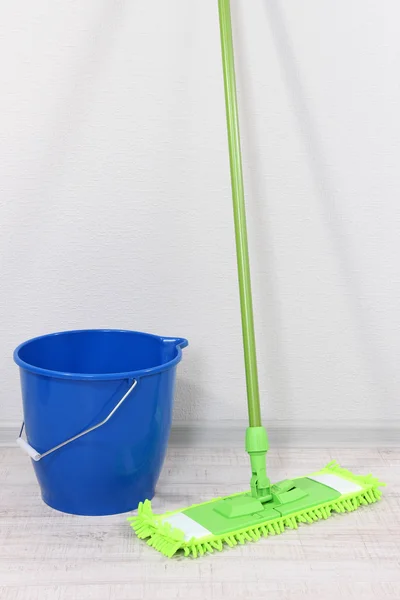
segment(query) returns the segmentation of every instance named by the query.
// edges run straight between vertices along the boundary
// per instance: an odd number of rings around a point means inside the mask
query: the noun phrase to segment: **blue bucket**
[[[32,339],[20,345],[14,352],[14,360],[20,368],[24,418],[18,443],[32,458],[44,502],[53,508],[68,513],[83,515],[106,515],[126,512],[135,509],[140,501],[152,498],[165,456],[171,425],[176,366],[181,360],[181,349],[189,344],[184,338],[167,338],[138,332],[118,330],[80,330],[51,334]],[[20,437],[25,425],[27,441]]]

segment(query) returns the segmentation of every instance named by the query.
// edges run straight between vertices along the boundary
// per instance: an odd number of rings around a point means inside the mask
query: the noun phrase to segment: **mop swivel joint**
[[[266,455],[269,445],[266,431],[264,427],[259,427],[248,427],[246,431],[246,450],[250,457],[252,475],[250,483],[251,491],[252,496],[262,502],[267,502],[272,499],[270,479],[266,475]]]

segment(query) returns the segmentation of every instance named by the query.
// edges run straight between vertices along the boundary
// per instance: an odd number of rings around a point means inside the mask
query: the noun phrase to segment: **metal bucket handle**
[[[76,440],[101,427],[106,424],[131,393],[139,381],[133,379],[133,383],[128,390],[108,415],[103,421],[91,427],[76,435],[61,443],[41,454],[30,445],[26,440],[22,438],[25,422],[23,422],[21,428],[19,436],[16,441],[20,448],[26,452],[34,461],[38,461],[59,449]]]

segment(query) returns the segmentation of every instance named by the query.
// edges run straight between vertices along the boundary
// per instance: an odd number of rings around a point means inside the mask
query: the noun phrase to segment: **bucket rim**
[[[13,354],[14,361],[20,368],[32,373],[49,377],[61,379],[78,380],[103,380],[138,379],[145,376],[153,375],[172,368],[180,362],[182,357],[182,349],[188,346],[188,339],[177,337],[160,336],[145,332],[133,330],[106,328],[91,328],[89,329],[81,329],[67,330],[36,336],[25,341],[18,345]],[[19,355],[20,350],[31,343],[44,338],[48,338],[66,334],[85,333],[89,332],[114,333],[123,333],[136,334],[154,338],[162,342],[176,342],[177,354],[175,358],[168,362],[145,369],[114,373],[75,373],[51,370],[36,366],[28,363],[21,359]]]

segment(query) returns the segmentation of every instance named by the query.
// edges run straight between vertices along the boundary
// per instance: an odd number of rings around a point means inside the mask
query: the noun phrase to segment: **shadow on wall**
[[[190,378],[177,377],[174,408],[173,425],[171,436],[172,440],[175,445],[185,446],[189,447],[202,439],[202,431],[196,424],[212,419],[212,415],[206,413],[206,407],[214,407],[218,398],[210,397],[210,390],[203,386],[200,378],[195,375]],[[179,418],[174,417],[179,414]]]
[[[358,342],[359,351],[365,363],[372,380],[382,399],[382,404],[376,407],[378,417],[390,418],[391,391],[388,387],[391,378],[379,349],[374,342],[374,330],[362,302],[363,292],[357,269],[346,232],[342,225],[342,217],[339,211],[325,157],[323,142],[308,105],[300,74],[301,72],[286,24],[285,17],[279,1],[265,1],[264,4],[289,94],[291,98],[293,109],[303,138],[310,170],[313,177],[320,201],[321,211],[328,238],[331,242],[347,292],[345,296],[352,319],[355,338]]]
[[[363,292],[361,283],[357,275],[357,268],[337,205],[329,171],[326,165],[325,154],[322,140],[307,102],[307,98],[301,78],[301,72],[286,23],[286,19],[279,1],[264,1],[265,12],[277,51],[288,93],[304,144],[306,157],[316,188],[320,203],[321,213],[328,238],[331,242],[347,292],[345,296],[352,319],[355,338],[358,343],[359,351],[384,404],[379,407],[380,418],[390,417],[390,400],[391,392],[388,388],[390,377],[382,356],[374,341],[374,330],[362,303]],[[281,334],[282,319],[279,306],[279,300],[276,296],[276,285],[273,266],[273,248],[271,247],[267,257],[264,253],[255,257],[262,267],[262,273],[268,273],[268,282],[264,276],[263,289],[263,301],[269,314],[269,334],[262,337],[268,340],[267,358],[268,380],[271,386],[271,393],[278,396],[283,412],[289,411],[290,399],[288,387],[285,383],[287,368]],[[266,210],[265,175],[261,164],[257,147],[254,126],[249,121],[246,128],[248,133],[248,144],[252,168],[249,183],[254,192],[253,196],[256,200],[253,209],[255,213],[254,224],[259,228],[258,235],[267,240],[271,238],[265,230],[266,219],[261,218],[262,212]],[[251,85],[246,85],[247,74],[245,68],[241,69],[238,60],[238,70],[246,92],[241,100],[244,106],[244,114],[250,114],[245,105],[251,105]],[[236,33],[240,45],[240,27]]]
[[[263,274],[258,281],[266,325],[266,334],[257,337],[257,344],[260,358],[262,352],[266,358],[265,362],[258,360],[260,374],[263,368],[268,390],[266,395],[261,388],[261,397],[266,396],[272,400],[262,407],[264,421],[268,423],[272,416],[271,405],[276,402],[280,405],[277,414],[290,414],[291,395],[288,383],[290,379],[288,369],[288,363],[282,336],[283,322],[280,303],[277,290],[276,266],[274,262],[274,249],[271,232],[269,228],[268,207],[268,191],[265,170],[257,144],[256,127],[254,120],[246,117],[252,114],[253,101],[251,74],[247,68],[245,56],[246,51],[242,36],[242,30],[240,26],[235,29],[234,34],[235,38],[234,42],[238,49],[236,64],[237,77],[242,83],[242,88],[246,91],[240,97],[241,118],[246,119],[246,154],[243,159],[251,165],[250,175],[246,183],[249,193],[246,201],[249,205],[249,213],[253,215],[252,223],[255,234],[255,238],[263,240],[262,248],[256,249],[254,257],[255,268]]]

